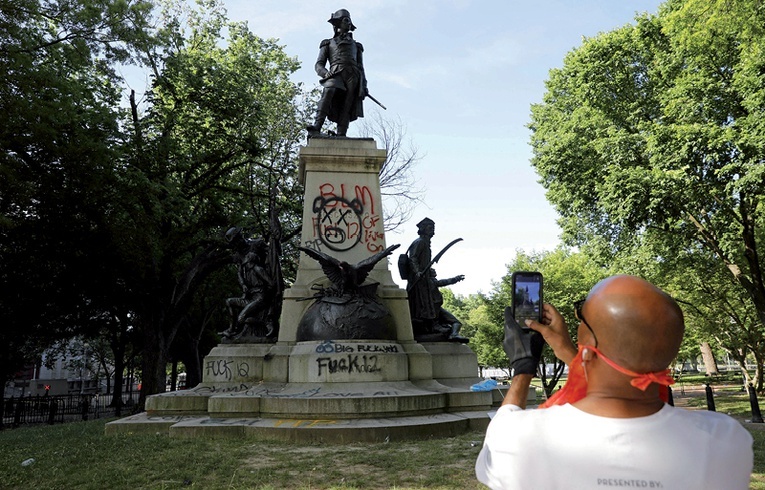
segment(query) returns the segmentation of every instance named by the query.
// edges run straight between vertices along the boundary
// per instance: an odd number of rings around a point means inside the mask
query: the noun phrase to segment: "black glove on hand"
[[[509,360],[515,374],[536,374],[542,351],[544,344],[544,339],[540,333],[532,330],[523,330],[514,318],[510,307],[506,307],[504,311],[504,335],[503,348]]]

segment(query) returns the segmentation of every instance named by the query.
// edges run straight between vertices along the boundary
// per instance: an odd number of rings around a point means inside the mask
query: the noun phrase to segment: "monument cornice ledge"
[[[308,145],[301,148],[299,154],[299,174],[301,183],[305,185],[305,174],[307,169],[316,172],[342,172],[347,174],[370,173],[377,173],[387,157],[387,151],[383,149],[378,149],[375,140],[371,138],[312,138],[308,141]]]
[[[362,162],[357,158],[338,159],[336,158],[321,158],[319,159],[313,159],[306,161],[301,160],[300,165],[303,177],[305,177],[305,171],[309,170],[313,172],[341,172],[347,174],[370,173],[378,173],[382,162],[378,160],[365,160]]]

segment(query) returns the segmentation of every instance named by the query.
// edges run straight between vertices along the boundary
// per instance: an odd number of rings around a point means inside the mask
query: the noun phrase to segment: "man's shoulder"
[[[543,409],[532,408],[528,409],[522,409],[513,405],[502,405],[491,419],[487,434],[488,438],[497,437],[503,440],[509,432],[514,434],[513,443],[520,443],[530,439],[553,437],[572,423],[572,410],[570,405],[555,406]]]
[[[414,251],[418,249],[424,245],[429,246],[430,242],[425,240],[423,237],[417,237],[411,244],[409,248],[410,251]]]
[[[712,411],[702,410],[689,410],[684,408],[672,407],[667,406],[665,408],[669,416],[673,418],[675,423],[682,421],[692,427],[720,438],[733,437],[741,437],[745,438],[752,437],[739,421],[728,415]]]
[[[331,41],[331,39],[325,39],[320,42],[320,49],[321,49],[329,45]]]
[[[543,420],[555,419],[559,417],[567,417],[574,412],[570,404],[558,405],[543,409],[536,408],[524,409],[511,404],[501,406],[493,417],[501,420],[505,419],[521,425],[525,425],[538,420]]]

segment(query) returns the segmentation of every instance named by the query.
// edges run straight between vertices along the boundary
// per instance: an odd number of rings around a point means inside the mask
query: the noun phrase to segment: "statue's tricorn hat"
[[[418,223],[417,224],[418,229],[422,229],[427,226],[432,226],[435,224],[434,221],[429,218],[426,217]]]
[[[340,21],[344,17],[348,17],[350,24],[350,29],[355,31],[356,27],[351,20],[351,17],[349,11],[345,9],[341,9],[332,14],[328,22],[336,26]]]

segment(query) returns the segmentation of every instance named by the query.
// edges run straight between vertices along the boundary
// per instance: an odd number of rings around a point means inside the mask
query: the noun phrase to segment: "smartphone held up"
[[[523,329],[528,330],[525,324],[525,319],[531,319],[540,322],[542,321],[543,303],[543,278],[541,273],[537,272],[519,272],[512,273],[512,288],[513,294],[511,303],[514,319]]]

